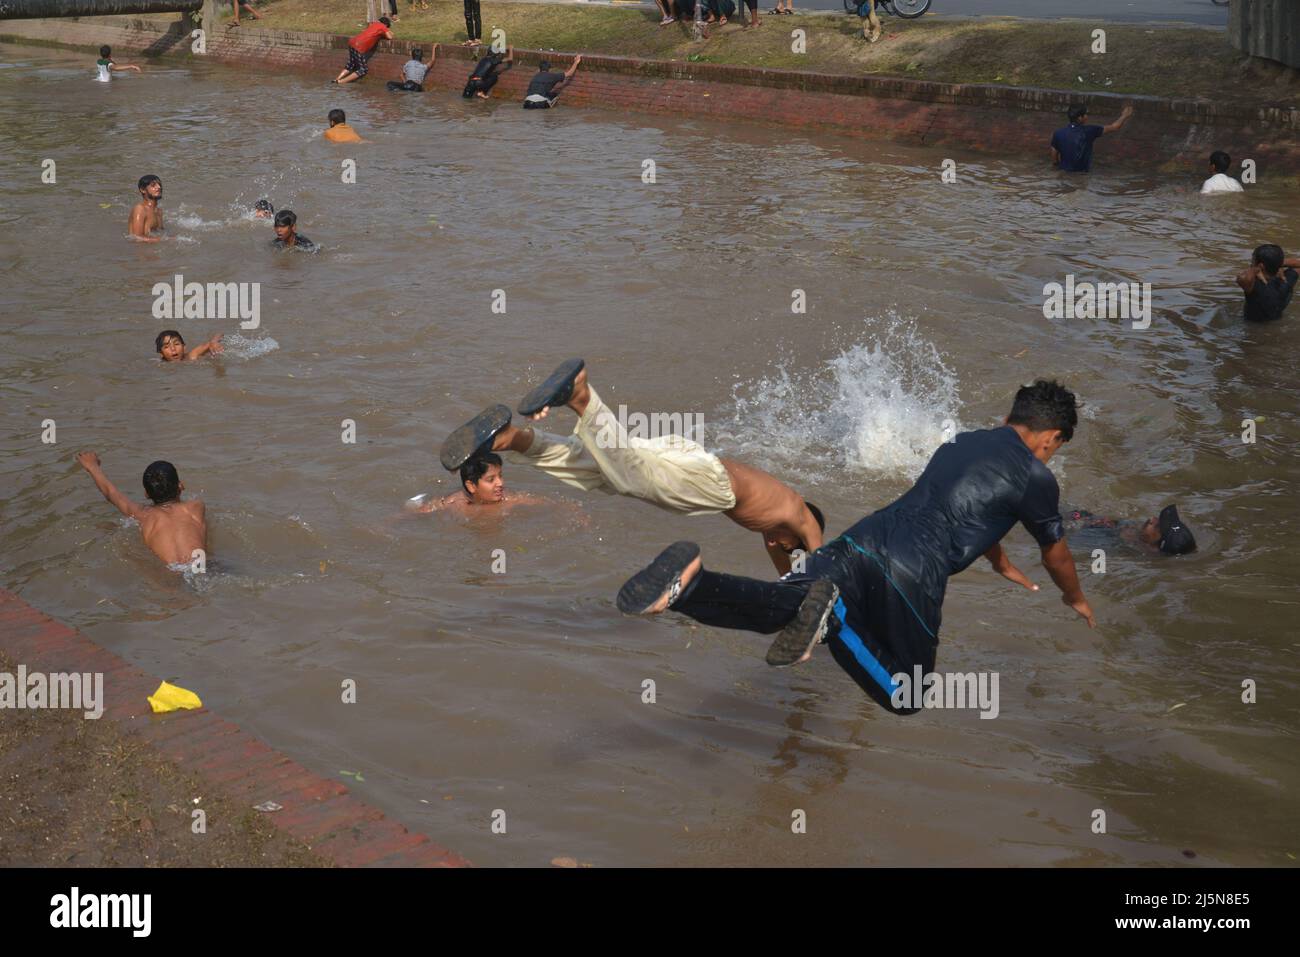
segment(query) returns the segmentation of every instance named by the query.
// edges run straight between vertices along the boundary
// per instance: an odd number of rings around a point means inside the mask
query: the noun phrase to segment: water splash
[[[223,355],[241,359],[250,359],[258,357],[279,349],[279,343],[274,338],[268,337],[250,338],[237,333],[224,335],[222,341]]]
[[[881,320],[868,320],[865,338],[810,371],[791,370],[785,361],[763,378],[742,382],[733,389],[734,410],[727,443],[753,462],[766,461],[786,472],[811,477],[824,472],[829,461],[850,470],[886,477],[913,479],[918,477],[936,448],[949,436],[962,429],[957,376],[940,351],[918,331],[914,322],[891,315]]]

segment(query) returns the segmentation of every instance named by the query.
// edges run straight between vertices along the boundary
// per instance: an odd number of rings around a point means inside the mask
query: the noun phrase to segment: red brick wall
[[[570,107],[593,106],[622,111],[737,119],[927,145],[964,147],[992,153],[1046,155],[1052,130],[1064,123],[1064,111],[1076,94],[1064,91],[978,85],[943,84],[902,78],[847,76],[585,55],[582,69],[560,102]],[[1203,102],[1090,93],[1088,100],[1095,115],[1103,118],[1118,114],[1120,102],[1131,98],[1137,114],[1123,133],[1107,140],[1107,162],[1162,167],[1193,165],[1199,173],[1210,151],[1221,148],[1282,173],[1300,173],[1300,110],[1260,107],[1250,111]],[[190,41],[180,26],[133,18],[99,18],[92,20],[8,21],[0,25],[0,39],[96,48],[106,41],[119,51],[161,55],[190,55]],[[220,60],[308,70],[330,78],[345,64],[347,37],[272,30],[223,31],[209,40],[207,56]],[[459,92],[472,65],[471,55],[461,48],[443,48],[429,82],[435,89]],[[396,78],[413,41],[383,42],[370,64],[369,84]],[[541,53],[516,50],[517,67],[504,75],[493,95],[519,101]],[[567,64],[568,56],[550,54],[557,65]]]

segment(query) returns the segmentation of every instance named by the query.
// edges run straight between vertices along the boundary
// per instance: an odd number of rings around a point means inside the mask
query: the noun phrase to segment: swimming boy
[[[763,471],[732,460],[719,458],[679,434],[648,439],[631,437],[588,382],[584,361],[574,358],[562,364],[520,403],[519,413],[540,421],[551,409],[565,404],[579,416],[573,435],[564,437],[510,425],[511,411],[501,404],[487,409],[448,436],[440,452],[441,465],[451,471],[481,452],[511,450],[530,464],[575,487],[637,498],[677,514],[690,515],[723,513],[747,530],[758,532],[775,567],[783,574],[791,570],[791,556],[798,549],[811,553],[821,546],[824,521],[820,512],[782,482]]]
[[[1083,509],[1069,509],[1064,514],[1064,527],[1074,543],[1085,549],[1104,548],[1119,543],[1135,547],[1147,552],[1174,556],[1194,552],[1197,547],[1193,532],[1181,520],[1176,505],[1171,504],[1162,509],[1158,516],[1149,517],[1145,522],[1099,516]]]
[[[348,143],[364,142],[351,126],[346,123],[346,116],[344,111],[340,109],[331,109],[328,114],[329,127],[323,134],[325,139],[331,142]]]
[[[401,91],[418,92],[424,92],[423,84],[436,59],[438,49],[438,45],[434,44],[431,60],[427,66],[423,62],[423,50],[417,47],[411,50],[411,58],[402,67],[403,81],[389,81],[386,85],[387,90],[391,92]]]
[[[333,82],[343,84],[365,77],[368,71],[368,62],[375,50],[380,39],[392,40],[391,23],[389,17],[380,17],[377,21],[371,22],[363,32],[351,38],[348,44],[348,59],[345,67]]]
[[[1251,265],[1238,274],[1236,281],[1245,294],[1244,317],[1247,321],[1266,322],[1280,319],[1294,292],[1298,275],[1296,271],[1300,266],[1300,258],[1285,258],[1282,248],[1274,244],[1267,244],[1257,247],[1253,252]]]
[[[539,71],[530,81],[523,104],[524,109],[545,109],[553,107],[559,94],[569,85],[581,62],[582,56],[578,55],[564,73],[550,72],[550,61],[542,60],[539,64]]]
[[[482,507],[547,504],[545,499],[525,493],[507,492],[503,475],[503,459],[491,452],[480,452],[460,466],[459,473],[461,490],[440,498],[423,503],[412,509],[417,512],[450,511],[461,513],[478,512]]]
[[[277,250],[292,249],[307,252],[317,252],[318,246],[304,235],[298,234],[296,230],[296,215],[292,210],[282,209],[275,215],[274,226],[276,237],[271,243],[272,247]]]
[[[469,77],[462,93],[463,98],[475,97],[486,99],[490,97],[490,92],[499,80],[500,75],[513,67],[513,48],[509,47],[504,55],[497,53],[490,53],[479,60]]]
[[[100,82],[111,82],[113,71],[130,70],[139,73],[143,72],[139,66],[128,64],[118,64],[112,59],[110,46],[106,45],[100,47],[100,58],[96,61],[97,71],[96,80]]]
[[[158,334],[155,341],[156,350],[163,362],[192,361],[208,354],[220,354],[223,350],[221,342],[223,334],[218,332],[205,342],[187,351],[181,334],[174,330],[166,330]]]
[[[913,488],[890,505],[866,517],[808,558],[807,569],[772,583],[704,570],[698,544],[676,542],[621,587],[616,604],[626,614],[656,614],[669,609],[713,626],[777,634],[765,658],[774,667],[808,660],[816,644],[828,637],[833,657],[875,701],[902,714],[911,711],[893,703],[897,673],[933,672],[946,582],[983,555],[997,573],[1024,588],[1038,590],[1007,557],[999,541],[1019,521],[1039,544],[1044,565],[1070,608],[1095,628],[1094,616],[1080,586],[1059,510],[1059,489],[1047,462],[1072,435],[1078,419],[1074,395],[1055,382],[1040,380],[1018,391],[1004,427],[963,433],[938,448]]]
[[[1244,191],[1241,183],[1228,172],[1231,166],[1231,156],[1223,151],[1214,151],[1209,158],[1209,168],[1212,175],[1204,181],[1201,191],[1202,194],[1240,193]]]
[[[157,242],[161,240],[152,233],[164,230],[162,215],[158,205],[162,195],[162,186],[160,178],[155,175],[145,175],[138,181],[138,188],[141,198],[131,210],[128,223],[129,236],[141,242]]]
[[[253,207],[253,216],[256,218],[273,218],[275,213],[274,207],[269,200],[264,198],[257,201]]]
[[[117,489],[101,470],[99,456],[91,450],[77,453],[76,460],[90,475],[103,496],[124,515],[138,522],[144,542],[156,556],[173,568],[191,563],[196,557],[195,552],[201,550],[206,553],[206,527],[204,503],[200,500],[180,501],[184,487],[173,464],[163,461],[155,461],[144,471],[143,484],[151,505],[138,505]]]

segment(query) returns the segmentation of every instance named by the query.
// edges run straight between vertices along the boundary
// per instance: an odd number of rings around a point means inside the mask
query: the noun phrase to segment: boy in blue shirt
[[[1052,138],[1053,163],[1064,172],[1088,172],[1091,165],[1093,142],[1104,134],[1120,131],[1134,113],[1131,104],[1126,104],[1117,120],[1105,126],[1087,124],[1088,110],[1083,104],[1073,104],[1068,111],[1069,126],[1056,130]]]

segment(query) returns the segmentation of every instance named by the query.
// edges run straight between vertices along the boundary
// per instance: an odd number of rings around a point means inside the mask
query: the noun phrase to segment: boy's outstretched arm
[[[98,455],[92,451],[84,451],[77,454],[76,461],[90,474],[101,494],[125,516],[139,520],[144,512],[142,507],[133,502],[118,489],[103,473]]]
[[[187,360],[193,360],[209,353],[218,354],[223,351],[221,340],[224,334],[222,333],[216,333],[209,340],[197,346],[189,351],[186,357]]]
[[[1041,551],[1043,564],[1062,594],[1062,601],[1087,621],[1089,628],[1095,628],[1096,624],[1094,616],[1079,583],[1072,554],[1064,538],[1049,546],[1043,547]]]

